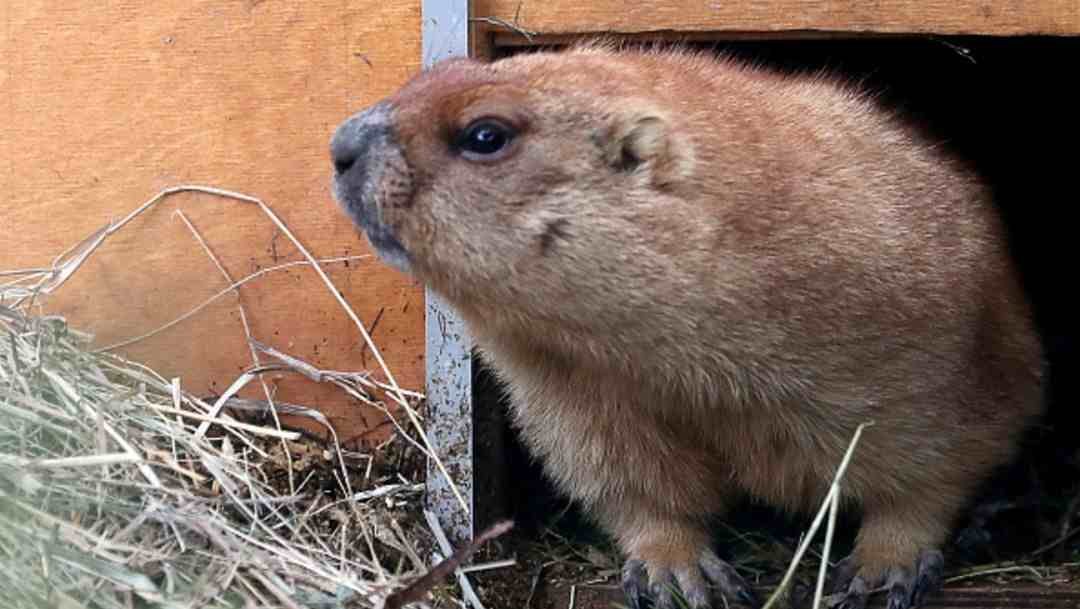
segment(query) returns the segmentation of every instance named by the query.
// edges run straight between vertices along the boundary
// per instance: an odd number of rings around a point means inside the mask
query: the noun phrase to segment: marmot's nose
[[[364,165],[374,142],[385,138],[389,133],[389,113],[385,104],[379,104],[357,114],[347,120],[338,127],[331,141],[331,157],[337,175],[345,174],[357,164]]]
[[[336,173],[341,174],[345,173],[354,165],[356,160],[363,151],[358,147],[352,146],[334,146],[332,149],[332,157],[334,166]]]

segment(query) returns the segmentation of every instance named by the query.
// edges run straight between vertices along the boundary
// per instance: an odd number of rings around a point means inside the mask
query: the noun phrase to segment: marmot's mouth
[[[334,197],[356,225],[362,229],[379,258],[390,265],[407,274],[411,267],[410,256],[393,231],[384,221],[376,197],[378,193],[377,187],[385,170],[387,155],[393,154],[395,138],[389,120],[389,106],[378,104],[351,117],[336,129],[331,141],[331,153],[335,170],[333,186]]]
[[[410,255],[401,243],[385,225],[380,223],[374,223],[364,229],[366,236],[379,257],[384,262],[404,273],[410,272],[412,266]]]
[[[411,268],[411,256],[390,228],[380,220],[377,206],[362,195],[356,196],[339,178],[334,178],[334,197],[356,226],[362,230],[378,257],[387,264],[407,274]]]

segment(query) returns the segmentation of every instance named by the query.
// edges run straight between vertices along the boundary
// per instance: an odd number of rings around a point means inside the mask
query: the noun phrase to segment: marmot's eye
[[[476,160],[491,160],[507,149],[509,144],[515,135],[513,130],[501,123],[491,119],[481,119],[469,125],[461,134],[456,145],[466,157]]]

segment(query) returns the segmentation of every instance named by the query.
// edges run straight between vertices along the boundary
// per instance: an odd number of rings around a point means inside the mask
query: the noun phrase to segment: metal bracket
[[[469,510],[467,514],[450,488],[450,483],[429,459],[427,474],[426,506],[434,513],[453,544],[459,545],[473,538],[475,517],[474,484],[474,435],[476,431],[473,408],[471,341],[461,320],[441,298],[428,289],[426,296],[426,369],[427,421],[426,432],[433,448],[445,466]],[[423,0],[421,7],[423,64],[426,69],[441,59],[468,55],[469,0]]]

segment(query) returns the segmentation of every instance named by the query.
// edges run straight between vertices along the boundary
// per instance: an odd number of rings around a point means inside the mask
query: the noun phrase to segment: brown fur
[[[823,77],[788,77],[704,55],[657,51],[620,53],[598,46],[564,53],[523,55],[488,65],[457,59],[422,74],[385,102],[394,138],[369,161],[381,171],[369,202],[409,255],[407,270],[447,298],[466,320],[470,331],[511,392],[516,424],[561,489],[583,502],[630,556],[646,560],[651,571],[695,562],[708,542],[705,517],[721,512],[740,491],[791,511],[811,509],[820,502],[856,426],[871,421],[845,479],[845,499],[865,513],[854,557],[862,575],[879,582],[893,566],[911,567],[921,549],[940,547],[959,509],[992,467],[1012,457],[1021,431],[1041,407],[1042,353],[988,193],[968,170],[853,89]],[[468,161],[453,150],[453,139],[473,118],[497,116],[520,130],[507,156],[495,162]],[[628,168],[619,161],[628,154],[641,164]]]

